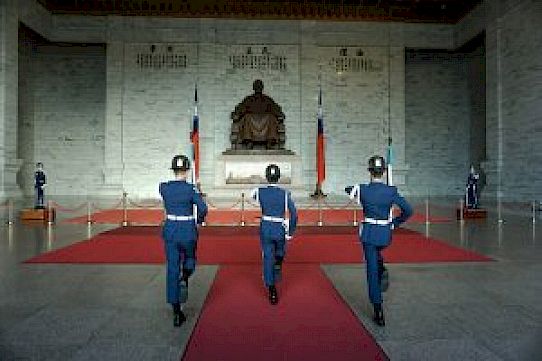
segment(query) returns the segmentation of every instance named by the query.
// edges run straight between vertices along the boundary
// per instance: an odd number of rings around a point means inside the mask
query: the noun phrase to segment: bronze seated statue
[[[248,96],[240,103],[236,106],[235,111],[231,113],[232,125],[230,139],[232,149],[274,149],[279,150],[284,149],[285,141],[285,129],[284,122],[285,116],[280,107],[272,98],[262,93],[264,88],[262,80],[256,80],[253,84],[254,94]]]

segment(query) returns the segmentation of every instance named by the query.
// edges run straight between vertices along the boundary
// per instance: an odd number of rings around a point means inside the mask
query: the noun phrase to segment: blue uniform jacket
[[[362,184],[352,187],[349,193],[351,198],[357,198],[363,209],[364,217],[380,220],[390,220],[390,208],[395,204],[401,209],[401,214],[391,219],[394,228],[402,224],[412,215],[413,211],[411,207],[406,201],[398,192],[396,187],[379,182],[372,182],[368,184]],[[380,225],[365,223],[360,223],[360,235],[362,242],[379,246],[386,246],[391,243],[392,229],[391,225]]]
[[[35,188],[42,188],[46,183],[46,177],[44,172],[42,171],[36,171],[35,174]]]
[[[167,182],[160,183],[159,190],[164,202],[165,211],[168,215],[183,216],[189,216],[193,215],[193,206],[197,204],[197,219],[190,221],[174,221],[166,219],[163,228],[163,236],[166,241],[175,238],[179,238],[186,241],[197,240],[197,230],[196,223],[201,224],[204,220],[207,213],[207,207],[201,196],[192,184],[182,180],[176,180]]]
[[[293,235],[296,229],[297,223],[297,211],[289,193],[285,190],[277,186],[271,185],[264,187],[259,187],[252,192],[252,197],[260,203],[262,215],[283,218],[285,217],[285,195],[287,195],[289,218],[289,234]],[[281,240],[285,238],[285,230],[282,224],[277,222],[265,221],[262,219],[260,226],[260,234],[264,239]]]

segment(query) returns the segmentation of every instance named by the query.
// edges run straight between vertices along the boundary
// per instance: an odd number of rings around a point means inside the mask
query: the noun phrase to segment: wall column
[[[105,195],[121,195],[123,188],[123,171],[124,167],[123,152],[123,100],[124,78],[124,43],[120,42],[111,42],[107,44],[106,55],[106,103],[105,126],[104,172],[104,182],[102,192]]]
[[[21,160],[17,159],[17,139],[18,87],[18,16],[17,5],[15,0],[6,0],[1,2],[0,9],[0,199],[4,199],[10,197],[20,197],[22,193],[16,181],[17,173],[21,165]]]

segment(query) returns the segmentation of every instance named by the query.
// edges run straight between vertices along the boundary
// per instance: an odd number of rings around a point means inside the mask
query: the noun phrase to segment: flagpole
[[[316,165],[317,177],[316,188],[314,192],[310,196],[313,198],[322,198],[328,196],[322,192],[322,185],[321,183],[325,177],[325,169],[320,170],[321,166],[325,167],[325,159],[321,159],[319,158],[324,157],[323,144],[319,144],[325,140],[319,137],[324,137],[323,132],[323,118],[322,97],[321,70],[318,77],[319,81],[318,109],[317,122],[317,131],[316,154]],[[324,174],[321,174],[322,171]],[[319,178],[322,177],[322,180]]]
[[[191,132],[191,139],[192,157],[193,163],[191,175],[192,175],[192,181],[198,191],[203,194],[201,190],[201,186],[199,178],[199,168],[200,164],[199,149],[199,121],[198,104],[197,81],[195,85],[194,98],[194,114],[192,119]]]
[[[393,148],[392,150],[393,143],[392,138],[391,115],[391,43],[390,24],[387,25],[388,33],[387,59],[388,77],[388,136],[387,163],[387,182],[389,186],[393,186]],[[393,205],[389,212],[389,220],[393,220]]]
[[[388,139],[387,160],[388,164],[387,171],[387,177],[388,185],[393,186],[393,165],[392,167],[393,159],[392,138],[391,115],[391,49],[391,45],[390,28],[388,23],[388,37],[387,58],[388,78],[388,120],[387,118],[388,126]]]
[[[191,129],[191,139],[192,155],[193,165],[191,174],[192,176],[192,183],[197,186],[198,181],[196,177],[197,158],[196,155],[196,146],[194,136],[195,138],[195,125],[196,117],[198,117],[198,109],[197,88],[197,83],[195,84],[194,99],[194,113],[192,118]]]

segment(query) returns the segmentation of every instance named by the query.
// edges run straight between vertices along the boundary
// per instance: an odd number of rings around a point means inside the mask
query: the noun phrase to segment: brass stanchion
[[[54,211],[51,200],[48,200],[47,205],[47,224],[50,226],[54,224]]]
[[[321,203],[321,198],[323,197],[318,197],[318,223],[317,223],[319,227],[323,226],[323,219]]]
[[[123,209],[123,217],[122,226],[125,227],[129,225],[128,219],[127,202],[127,193],[125,192],[123,192],[123,197],[122,201]]]
[[[87,223],[87,239],[91,239],[93,236],[93,224],[91,223]]]
[[[10,199],[8,201],[8,214],[7,225],[12,226],[14,223],[14,208],[13,201],[14,200]]]
[[[429,211],[429,200],[427,197],[425,200],[425,224],[430,224]]]
[[[353,210],[353,227],[358,226],[357,214],[357,210],[355,207]]]
[[[241,216],[240,225],[244,227],[246,223],[245,222],[245,216],[244,212],[245,208],[245,194],[244,191],[241,195]]]
[[[503,216],[502,213],[502,195],[501,191],[498,191],[497,197],[498,196],[497,202],[498,202],[497,206],[498,220],[498,224],[503,224],[504,222]]]
[[[92,219],[92,206],[90,202],[91,201],[87,201],[87,225],[90,225],[94,223],[94,221]]]
[[[464,223],[464,200],[465,199],[461,198],[459,204],[459,208],[460,222]]]
[[[54,228],[52,227],[47,227],[47,251],[51,251],[53,249],[53,245],[55,238],[54,232]]]

